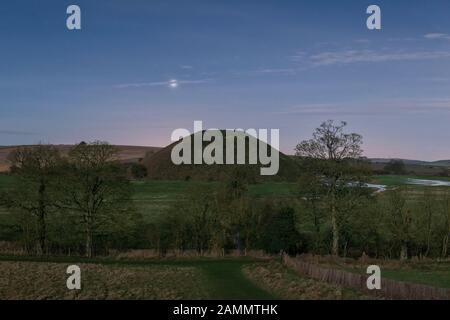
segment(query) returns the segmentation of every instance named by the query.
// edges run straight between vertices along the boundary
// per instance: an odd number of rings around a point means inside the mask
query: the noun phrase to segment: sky
[[[315,128],[328,119],[348,121],[348,131],[363,134],[365,156],[429,160],[450,159],[450,0],[421,1],[417,0],[374,1],[354,0],[329,1],[275,0],[150,0],[70,0],[0,1],[0,145],[32,144],[37,143],[70,144],[82,141],[104,140],[114,144],[160,146],[169,144],[172,131],[178,128],[193,130],[193,120],[202,120],[205,128],[280,129],[280,150],[291,155],[296,144],[310,137]],[[381,8],[382,30],[368,30],[366,8],[374,3]],[[81,8],[81,30],[68,30],[66,8],[74,3]]]

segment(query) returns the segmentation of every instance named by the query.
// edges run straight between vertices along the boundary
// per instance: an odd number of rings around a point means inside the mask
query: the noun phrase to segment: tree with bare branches
[[[337,256],[339,253],[339,229],[337,201],[338,195],[342,189],[348,187],[348,183],[358,183],[353,180],[354,167],[350,165],[352,161],[357,160],[362,156],[362,136],[357,133],[345,133],[346,121],[336,124],[331,120],[321,123],[320,127],[315,129],[312,139],[304,141],[297,145],[295,149],[296,155],[300,157],[315,161],[316,174],[321,178],[326,189],[327,199],[329,199],[330,220],[332,229],[332,254]]]
[[[131,187],[121,167],[116,161],[117,149],[107,143],[98,141],[91,143],[81,143],[77,145],[70,151],[66,170],[60,183],[61,188],[60,207],[80,214],[81,222],[84,227],[85,233],[85,254],[88,258],[93,256],[93,243],[94,235],[100,232],[106,226],[116,223],[118,216],[130,213]]]
[[[46,251],[47,233],[47,217],[51,211],[55,210],[54,183],[61,162],[61,158],[58,149],[52,146],[42,144],[34,146],[17,148],[9,155],[8,159],[11,164],[11,171],[16,178],[14,186],[2,197],[3,201],[7,207],[20,210],[32,214],[36,219],[36,228],[38,248],[37,253],[42,254]]]

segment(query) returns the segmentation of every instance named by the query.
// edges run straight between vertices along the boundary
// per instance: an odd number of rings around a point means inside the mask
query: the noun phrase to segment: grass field
[[[169,260],[124,262],[93,260],[55,259],[3,258],[0,261],[0,299],[198,299],[237,299],[241,300],[264,299],[356,299],[367,298],[357,292],[298,276],[277,262],[248,259],[210,260],[205,259],[187,260]],[[78,292],[66,290],[66,267],[71,264],[78,264],[81,269],[82,290]]]
[[[413,269],[387,269],[389,268],[383,270],[383,276],[387,278],[400,281],[416,283],[445,288],[450,288],[450,267],[448,264],[445,266],[438,266],[434,265],[429,267],[432,269],[427,270],[411,268]]]
[[[446,181],[450,181],[450,177],[435,177],[425,176],[403,175],[377,175],[379,176],[375,176],[372,180],[374,183],[381,184],[389,186],[394,186],[403,185],[407,184],[407,180],[410,179],[418,179],[433,180]],[[420,187],[422,186],[418,186],[416,187]]]
[[[437,287],[446,288],[450,288],[450,261],[442,262],[407,262],[401,263],[396,260],[396,266],[389,262],[385,264],[381,259],[380,261],[375,263],[381,267],[381,276],[384,278],[400,281],[427,285]],[[336,268],[364,275],[366,275],[366,265],[362,266],[357,262],[353,264],[346,264],[326,262],[322,264],[326,267]]]
[[[216,182],[177,181],[163,181],[157,180],[155,181],[133,181],[133,200],[139,212],[144,216],[147,221],[151,221],[157,218],[162,214],[176,201],[182,201],[186,194],[191,190],[200,187],[218,187],[220,184]],[[287,183],[267,182],[249,186],[249,194],[254,197],[292,197],[296,195],[296,183]],[[6,174],[0,174],[0,191],[5,190],[12,184],[14,178]],[[9,213],[5,209],[0,207],[0,215]],[[4,221],[6,218],[0,216],[0,226],[2,218]]]
[[[291,300],[317,299],[326,300],[347,300],[374,299],[374,297],[369,297],[356,290],[341,287],[317,281],[313,279],[301,276],[278,263],[271,262],[264,264],[251,264],[244,266],[244,272],[254,283],[258,284],[276,296],[282,299]]]
[[[421,284],[445,288],[450,288],[450,263],[444,263],[438,264],[435,263],[431,264],[426,264],[414,266],[397,268],[391,268],[387,267],[382,269],[382,276],[386,278],[401,281]]]
[[[77,264],[81,269],[82,291],[68,291],[66,284],[67,276],[65,272],[68,265],[57,263],[33,262],[0,262],[0,271],[3,275],[0,279],[0,299],[110,299],[198,299],[207,296],[207,289],[202,286],[205,282],[199,270],[191,267],[150,266],[150,267],[90,264]]]
[[[187,192],[198,187],[219,187],[219,182],[175,181],[157,181],[133,181],[133,200],[137,209],[143,216],[146,221],[150,222],[155,220],[163,214],[177,201],[182,201]],[[294,198],[298,196],[297,183],[281,182],[266,182],[257,184],[249,185],[248,190],[250,196],[257,198],[267,197],[278,198]],[[385,175],[383,176],[375,176],[372,182],[389,186],[404,185],[408,178],[416,178],[420,179],[422,177]],[[0,174],[0,191],[8,188],[11,184],[14,178],[5,174]],[[10,224],[9,219],[6,215],[9,213],[5,209],[0,207],[0,226]],[[427,187],[415,185],[409,187],[411,195],[414,196],[415,192],[421,193]],[[428,187],[438,194],[450,189],[449,187]],[[432,178],[428,177],[425,179],[446,180],[450,180],[450,178],[447,179],[438,177]]]
[[[198,187],[217,187],[221,184],[214,182],[176,181],[175,181],[133,181],[134,192],[133,199],[137,208],[143,215],[148,222],[163,214],[175,201],[182,201],[187,192]],[[250,196],[258,198],[265,197],[270,197],[283,198],[296,196],[296,183],[285,183],[267,182],[258,184],[250,185],[248,191]]]

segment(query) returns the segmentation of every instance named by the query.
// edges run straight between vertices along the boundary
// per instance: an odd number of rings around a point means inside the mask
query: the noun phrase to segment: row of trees
[[[339,236],[338,255],[358,257],[365,253],[369,256],[406,259],[413,256],[422,257],[444,258],[448,257],[450,229],[450,193],[437,196],[428,190],[422,191],[412,187],[401,187],[374,195],[362,195],[358,198],[349,201],[347,195],[342,194],[338,197],[336,214]],[[319,254],[327,254],[333,252],[331,245],[333,241],[333,234],[331,230],[331,220],[328,199],[324,198],[314,201],[303,198],[300,202],[298,209],[298,230],[308,241],[307,251]]]
[[[276,196],[255,197],[249,194],[245,168],[240,166],[223,184],[195,185],[185,197],[179,199],[161,218],[146,222],[134,208],[132,198],[133,188],[126,176],[125,168],[116,161],[116,149],[104,142],[82,143],[72,148],[68,155],[62,156],[56,148],[44,145],[20,148],[10,156],[14,181],[11,188],[0,195],[1,204],[15,213],[20,239],[28,251],[40,254],[57,251],[83,253],[89,257],[100,250],[134,248],[155,248],[162,254],[171,251],[195,250],[201,254],[209,251],[224,252],[229,249],[238,249],[243,253],[250,249],[260,249],[270,253],[288,252],[292,254],[307,252],[349,256],[359,256],[364,253],[373,256],[405,259],[410,256],[447,257],[450,233],[450,194],[439,194],[426,190],[399,188],[377,193],[366,185],[371,173],[370,165],[362,159],[362,136],[345,132],[346,124],[329,121],[322,124],[314,133],[312,139],[301,142],[296,148],[299,164],[303,169],[297,185],[297,195],[283,198]],[[144,172],[135,168],[136,174],[140,176]]]
[[[194,249],[201,251],[230,248],[262,249],[271,253],[285,251],[293,253],[312,252],[319,254],[348,255],[359,256],[364,253],[374,256],[405,259],[412,255],[426,257],[447,257],[450,232],[450,194],[438,196],[429,189],[421,191],[404,187],[377,193],[365,183],[370,179],[371,165],[362,158],[362,138],[359,134],[345,132],[346,123],[336,124],[330,120],[322,124],[314,133],[312,139],[304,141],[296,147],[296,154],[301,160],[302,174],[299,178],[297,199],[276,200],[268,198],[262,200],[249,197],[246,191],[245,174],[238,172],[225,188],[212,192],[210,187],[206,190],[196,190],[187,201],[176,206],[162,223],[161,230],[166,230],[167,234],[159,234],[157,244],[163,243],[164,250],[171,249],[179,250]]]
[[[302,251],[302,241],[299,233],[296,228],[296,212],[292,206],[279,200],[269,200],[255,199],[249,195],[245,178],[238,170],[228,182],[215,188],[208,186],[200,186],[192,190],[186,199],[179,202],[165,214],[163,218],[154,225],[154,247],[163,252],[170,250],[180,251],[189,250],[195,250],[200,254],[207,252],[212,252],[224,254],[229,249],[239,250],[243,255],[249,249],[261,249],[270,253],[289,252],[294,254]]]
[[[337,250],[336,255],[358,257],[364,254],[374,257],[397,259],[405,259],[413,256],[439,258],[446,258],[448,253],[450,230],[450,193],[444,197],[438,197],[428,190],[422,191],[415,189],[399,188],[375,195],[373,190],[363,186],[341,187],[333,198],[327,194],[329,186],[318,182],[319,180],[311,176],[302,178],[298,184],[298,197],[281,199],[277,197],[256,198],[249,195],[244,181],[239,178],[230,181],[227,185],[214,188],[210,186],[201,187],[192,190],[187,198],[179,201],[149,228],[152,236],[146,240],[145,247],[155,248],[163,254],[168,251],[178,251],[195,250],[200,254],[213,251],[217,253],[232,249],[238,249],[243,253],[247,250],[263,250],[269,253],[278,253],[282,251],[294,254],[304,253],[329,254]],[[335,219],[331,215],[330,205],[335,205]],[[336,245],[336,232],[338,240]]]
[[[300,179],[300,194],[303,201],[303,212],[309,212],[314,230],[314,251],[320,251],[320,244],[323,237],[320,230],[323,225],[331,227],[331,253],[336,256],[342,253],[346,254],[349,249],[358,249],[377,256],[381,255],[406,259],[409,255],[429,256],[432,251],[435,257],[447,257],[450,232],[450,214],[449,207],[450,195],[439,198],[427,188],[424,194],[409,192],[405,187],[392,190],[374,195],[373,190],[366,187],[365,181],[369,180],[371,172],[371,165],[362,159],[362,138],[359,134],[345,132],[346,123],[342,122],[336,125],[333,121],[327,121],[317,128],[311,140],[304,141],[296,146],[296,155],[302,158],[305,173]],[[399,173],[404,172],[403,162],[392,161],[389,168]]]
[[[122,167],[114,160],[117,151],[114,147],[102,142],[96,142],[89,144],[83,142],[72,148],[67,156],[62,157],[57,148],[49,145],[41,145],[30,147],[22,147],[11,153],[9,159],[12,165],[11,171],[15,179],[13,185],[1,194],[0,200],[2,205],[17,213],[25,247],[31,252],[35,251],[39,254],[45,253],[52,249],[48,246],[57,243],[62,246],[61,240],[49,243],[49,233],[56,234],[55,238],[66,239],[63,234],[68,233],[75,236],[72,242],[78,243],[77,247],[84,243],[84,253],[90,258],[93,254],[93,236],[106,238],[121,231],[119,227],[127,224],[134,212],[131,205],[131,186],[124,173]]]

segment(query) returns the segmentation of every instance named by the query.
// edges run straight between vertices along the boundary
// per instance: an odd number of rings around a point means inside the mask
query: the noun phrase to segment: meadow
[[[153,220],[163,214],[175,201],[182,201],[185,196],[190,190],[201,187],[210,186],[213,188],[219,186],[220,182],[179,181],[152,180],[132,181],[133,191],[133,200],[140,213],[149,221]],[[267,197],[288,199],[298,197],[298,187],[296,183],[290,182],[263,182],[255,184],[248,185],[248,194],[255,198],[263,198]],[[432,190],[436,194],[441,194],[443,191],[450,190],[448,187],[431,187],[416,185],[407,185],[408,179],[424,179],[442,181],[450,181],[450,178],[440,177],[405,176],[391,175],[379,175],[372,178],[371,182],[384,185],[391,187],[406,185],[413,191],[422,192],[426,189]],[[14,177],[7,174],[0,174],[0,191],[6,189],[13,183]],[[0,215],[9,213],[4,208],[0,207]]]
[[[136,181],[132,182],[134,191],[133,196],[133,200],[140,213],[144,216],[146,221],[150,222],[164,214],[175,202],[182,201],[190,190],[202,187],[209,187],[213,188],[219,186],[219,182],[176,181],[166,181],[154,180],[152,181]],[[276,198],[292,198],[296,196],[296,184],[287,182],[265,182],[263,183],[248,185],[248,194],[255,198],[271,197]]]
[[[407,261],[403,262],[390,260],[372,260],[368,261],[343,259],[329,259],[325,257],[323,258],[318,258],[313,262],[328,268],[335,268],[363,275],[367,274],[366,273],[367,264],[374,264],[379,265],[382,271],[382,277],[389,279],[405,282],[415,283],[437,287],[450,289],[450,261],[434,261],[430,260],[418,261]]]

